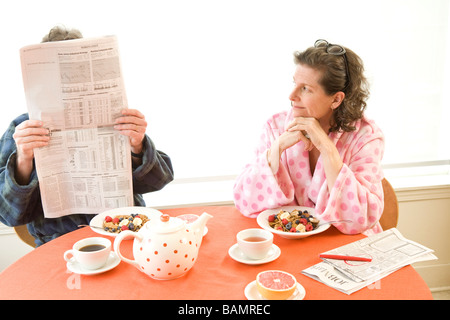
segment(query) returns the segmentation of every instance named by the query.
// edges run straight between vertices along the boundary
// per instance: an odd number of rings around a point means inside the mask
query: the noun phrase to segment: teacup
[[[111,250],[111,241],[105,238],[99,237],[93,237],[80,240],[74,244],[72,250],[67,250],[64,254],[64,259],[69,262],[72,255],[78,264],[79,263],[81,267],[90,270],[94,270],[103,267],[106,263],[109,257]]]
[[[237,233],[237,242],[240,249],[249,259],[255,260],[259,260],[265,258],[272,246],[273,242],[273,234],[267,230],[255,228],[243,230]]]

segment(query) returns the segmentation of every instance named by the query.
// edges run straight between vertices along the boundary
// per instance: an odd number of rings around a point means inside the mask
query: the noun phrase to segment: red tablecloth
[[[382,279],[372,288],[366,287],[350,295],[345,294],[301,274],[302,270],[319,262],[318,254],[336,247],[361,239],[363,235],[344,235],[333,227],[322,233],[299,240],[290,240],[275,236],[274,243],[282,250],[279,258],[269,263],[260,265],[248,265],[237,262],[228,255],[228,250],[236,241],[235,236],[238,231],[246,228],[259,227],[254,219],[244,217],[233,207],[221,206],[219,207],[195,207],[160,210],[173,216],[189,213],[199,214],[207,212],[215,217],[207,223],[209,231],[203,240],[197,261],[192,269],[181,278],[165,281],[154,280],[123,261],[115,268],[102,274],[88,276],[75,274],[67,270],[63,254],[77,241],[85,237],[100,236],[88,227],[83,228],[60,237],[34,250],[11,265],[0,274],[0,299],[187,299],[202,300],[221,299],[226,300],[245,299],[244,290],[247,284],[253,281],[260,271],[272,269],[283,270],[294,275],[306,291],[305,299],[432,299],[431,293],[425,282],[411,266],[407,266]],[[121,252],[132,259],[132,240],[122,241]]]

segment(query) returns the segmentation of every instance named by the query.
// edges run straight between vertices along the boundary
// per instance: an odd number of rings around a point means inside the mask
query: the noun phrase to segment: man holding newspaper
[[[159,190],[173,180],[173,169],[169,156],[155,148],[153,141],[146,134],[147,123],[143,114],[135,109],[129,109],[120,104],[127,99],[112,99],[104,109],[97,109],[97,115],[91,110],[88,115],[81,115],[93,123],[94,118],[108,118],[106,122],[94,127],[88,127],[84,119],[82,124],[76,123],[81,117],[67,115],[67,110],[76,111],[73,94],[68,92],[77,86],[73,78],[66,83],[61,79],[63,95],[66,99],[64,119],[50,112],[39,114],[39,118],[30,114],[30,103],[28,103],[29,113],[23,114],[12,121],[0,141],[0,222],[10,226],[27,224],[28,230],[35,238],[36,246],[41,245],[61,235],[74,230],[81,224],[88,224],[93,217],[102,211],[98,210],[102,205],[105,209],[124,202],[130,206],[146,206],[142,194]],[[84,195],[86,200],[66,200],[63,195],[55,201],[60,186],[69,185],[77,191],[72,180],[73,173],[77,173],[78,185],[88,186]],[[78,30],[55,27],[43,39],[42,43],[66,40],[81,39],[82,35]],[[67,141],[83,141],[87,141],[84,151],[79,152],[75,147],[69,151],[74,160],[81,159],[80,164],[74,165],[72,159],[64,161],[73,166],[72,171],[64,167],[54,169],[68,152]],[[95,158],[101,156],[103,175],[101,182],[92,183],[96,177],[95,172],[88,172],[84,166],[101,169],[90,157]],[[80,62],[72,63],[73,56],[60,56],[60,68],[67,67],[68,74],[76,66],[81,66]],[[94,90],[108,97],[126,96],[124,92],[108,92],[98,87],[97,81],[92,92],[86,95],[94,96]],[[107,195],[108,200],[99,201],[95,190],[94,186],[102,185],[100,192]],[[111,196],[111,190],[104,190],[108,180],[115,186],[115,190],[122,194]],[[105,53],[98,50],[97,55],[103,59],[97,59],[97,64],[108,62],[107,58],[101,57]],[[121,88],[121,79],[104,78],[111,83],[117,81],[115,86]],[[54,127],[50,129],[44,122],[46,116],[53,121]],[[51,158],[53,162],[38,161],[37,153],[41,153],[43,159]],[[42,82],[43,91],[48,90],[45,86],[51,87],[46,80]],[[58,213],[49,212],[52,206],[60,208]],[[77,202],[69,213],[67,206]],[[131,150],[131,165],[129,153],[125,155],[124,150]],[[80,203],[85,205],[85,211],[81,211]],[[102,136],[93,139],[94,133]],[[108,110],[108,116],[104,114],[103,110]],[[82,156],[89,156],[86,161]],[[55,181],[54,185],[47,182]],[[114,161],[114,165],[107,164]]]

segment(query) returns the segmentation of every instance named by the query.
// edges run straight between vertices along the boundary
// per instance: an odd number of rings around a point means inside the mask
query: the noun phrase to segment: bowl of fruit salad
[[[257,222],[260,227],[280,236],[289,239],[299,239],[323,232],[329,228],[331,224],[321,224],[319,219],[314,216],[314,208],[311,208],[299,206],[287,206],[279,208],[266,210],[260,213],[257,218]]]
[[[143,225],[155,217],[159,217],[162,213],[158,210],[146,207],[140,207],[136,206],[134,207],[125,207],[117,208],[105,211],[95,216],[90,222],[91,229],[97,233],[108,236],[114,237],[121,232],[125,230],[129,230],[137,232]]]

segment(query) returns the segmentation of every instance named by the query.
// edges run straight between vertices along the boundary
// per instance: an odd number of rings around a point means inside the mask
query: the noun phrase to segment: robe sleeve
[[[281,159],[278,172],[274,175],[267,161],[267,153],[272,143],[277,137],[279,133],[277,129],[272,127],[272,122],[268,121],[265,125],[255,152],[255,156],[253,162],[247,164],[241,173],[237,178],[233,190],[233,196],[236,208],[245,216],[250,217],[256,217],[261,211],[291,204],[294,200],[294,187],[288,172]]]
[[[322,219],[327,221],[344,219],[352,221],[349,223],[341,223],[333,224],[342,232],[348,234],[364,233],[369,234],[383,231],[378,221],[379,221],[384,208],[384,195],[382,185],[383,174],[381,167],[381,160],[384,150],[384,138],[380,130],[369,126],[355,140],[351,142],[352,146],[341,170],[330,193],[325,185],[321,188],[316,207],[316,214]]]

